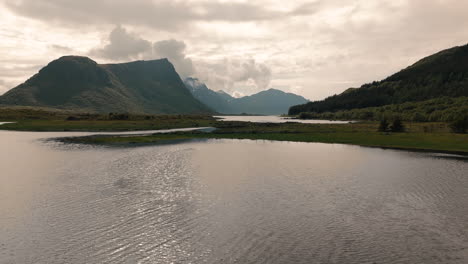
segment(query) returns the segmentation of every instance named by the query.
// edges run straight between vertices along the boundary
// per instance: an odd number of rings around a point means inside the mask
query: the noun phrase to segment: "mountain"
[[[290,93],[286,93],[282,91],[274,89],[263,91],[253,95],[239,98],[235,98],[231,96],[223,91],[214,91],[208,88],[205,84],[194,78],[188,78],[183,81],[194,96],[196,98],[219,113],[228,114],[241,114],[243,113],[269,115],[277,115],[287,113],[290,106],[308,102],[308,100],[300,96]]]
[[[309,101],[304,97],[274,89],[269,89],[250,96],[247,96],[236,99],[231,103],[232,107],[236,110],[236,113],[250,113],[268,115],[274,115],[287,114],[289,107],[290,107],[299,103],[305,103]]]
[[[211,113],[210,109],[194,98],[187,89],[172,65],[167,59],[144,61],[139,61],[117,64],[98,64],[94,61],[86,57],[72,56],[65,56],[51,62],[30,79],[0,96],[0,104],[6,105],[36,106],[99,112],[164,113]]]
[[[208,106],[215,111],[221,113],[231,113],[232,109],[230,105],[230,101],[235,99],[229,95],[225,93],[216,92],[210,89],[203,83],[198,80],[199,79],[189,77],[184,80],[184,82],[187,88],[192,94],[194,97]]]
[[[468,45],[456,47],[439,52],[423,59],[395,74],[381,81],[363,85],[359,89],[351,88],[339,95],[335,95],[327,98],[325,100],[312,102],[302,105],[292,106],[289,111],[289,114],[294,115],[303,112],[314,112],[319,113],[370,107],[376,107],[385,105],[424,101],[436,98],[445,97],[457,97],[468,96]]]

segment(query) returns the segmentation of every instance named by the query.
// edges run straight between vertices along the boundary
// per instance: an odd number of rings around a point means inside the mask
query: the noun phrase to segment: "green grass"
[[[205,127],[209,126],[219,128],[214,133],[189,132],[180,132],[168,134],[157,134],[146,136],[99,136],[64,138],[63,141],[77,143],[115,145],[150,144],[197,138],[228,139],[244,139],[307,142],[337,143],[376,147],[452,152],[468,154],[468,134],[453,134],[446,123],[405,123],[406,133],[383,133],[377,132],[378,122],[364,122],[345,124],[309,124],[295,123],[267,124],[243,122],[224,122],[216,121],[212,116],[192,115],[132,115],[76,113],[64,111],[52,111],[48,109],[28,108],[0,108],[0,121],[16,121],[16,123],[1,125],[0,129],[9,130],[34,131],[124,131],[151,130],[194,127]]]
[[[0,126],[0,130],[37,131],[119,131],[150,130],[193,127],[208,126],[212,125],[215,121],[214,117],[202,115],[154,115],[132,114],[108,114],[82,113],[63,111],[54,111],[37,108],[0,108],[0,122],[5,121],[14,122],[16,123],[5,124]]]
[[[185,118],[178,120],[150,120],[146,121],[142,120],[138,121],[103,120],[84,120],[76,121],[54,120],[26,120],[15,123],[1,125],[0,129],[3,130],[34,131],[124,131],[147,130],[169,129],[174,128],[198,127],[209,126],[213,124],[214,120],[209,119]]]
[[[377,123],[342,124],[338,125],[296,124],[259,124],[236,122],[217,122],[219,129],[212,133],[190,132],[181,132],[165,134],[157,134],[142,136],[98,136],[69,138],[64,141],[76,143],[101,144],[110,145],[143,144],[161,143],[168,140],[199,139],[207,138],[212,139],[240,139],[307,142],[334,143],[348,144],[373,147],[378,147],[430,151],[437,151],[468,154],[468,135],[447,133],[445,124],[437,123],[433,124],[419,123],[408,125],[406,133],[383,133],[377,132]],[[438,130],[434,133],[422,132],[428,131],[428,126]]]

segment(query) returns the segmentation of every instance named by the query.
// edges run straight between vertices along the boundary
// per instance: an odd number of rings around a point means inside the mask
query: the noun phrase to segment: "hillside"
[[[194,98],[185,86],[171,63],[166,59],[147,61],[140,61],[118,64],[98,64],[94,61],[86,57],[72,56],[65,56],[53,61],[24,83],[12,89],[0,97],[0,105],[13,105],[47,107],[95,112],[169,113],[210,113],[210,109]]]
[[[394,104],[399,104],[407,102],[418,102],[443,97],[457,97],[468,96],[468,45],[456,47],[442,51],[421,60],[409,67],[381,81],[363,85],[357,89],[349,89],[339,95],[335,95],[327,98],[325,100],[312,102],[302,105],[292,106],[289,111],[289,114],[294,115],[304,112],[311,112],[320,113],[380,106]]]
[[[232,107],[230,105],[230,101],[235,99],[226,93],[217,92],[210,89],[203,83],[198,80],[199,79],[189,77],[184,80],[184,82],[188,90],[191,92],[194,97],[208,106],[215,111],[221,113],[233,113]]]
[[[243,114],[241,113],[268,115],[278,115],[287,113],[290,106],[307,102],[308,100],[300,96],[290,93],[286,93],[282,91],[274,89],[263,91],[253,95],[239,98],[235,98],[222,91],[214,91],[210,89],[203,83],[193,78],[188,78],[184,80],[187,87],[196,98],[219,113],[228,114]]]

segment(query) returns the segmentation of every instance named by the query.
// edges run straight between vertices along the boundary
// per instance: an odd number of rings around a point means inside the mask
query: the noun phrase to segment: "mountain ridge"
[[[215,91],[210,89],[203,83],[198,80],[199,79],[189,77],[184,80],[184,82],[189,90],[196,98],[216,111],[223,114],[241,114],[246,113],[250,114],[277,115],[287,113],[289,107],[298,103],[303,103],[308,102],[308,100],[298,95],[271,88],[267,90],[261,91],[253,95],[236,98],[221,90]]]
[[[61,109],[77,109],[95,112],[121,112],[150,113],[154,114],[163,113],[212,113],[209,108],[194,98],[186,88],[180,77],[169,60],[165,59],[109,64],[99,64],[90,58],[81,56],[62,56],[45,66],[25,82],[10,90],[0,97],[0,105],[15,105],[49,107],[53,107]]]

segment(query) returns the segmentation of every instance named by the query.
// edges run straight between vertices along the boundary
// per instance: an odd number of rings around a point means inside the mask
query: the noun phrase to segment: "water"
[[[0,131],[0,263],[351,263],[468,263],[468,161],[454,156],[418,153],[333,144],[276,142],[240,140],[203,140],[171,145],[157,145],[133,148],[99,147],[61,144],[40,140],[61,135],[80,135],[85,133],[39,133]]]
[[[11,123],[15,123],[13,122],[0,122],[0,125],[8,124]]]
[[[220,118],[220,121],[242,121],[246,122],[267,123],[277,123],[294,122],[314,124],[346,124],[351,122],[349,121],[343,121],[321,120],[307,120],[287,118],[282,117],[278,116],[215,116],[216,118]]]

